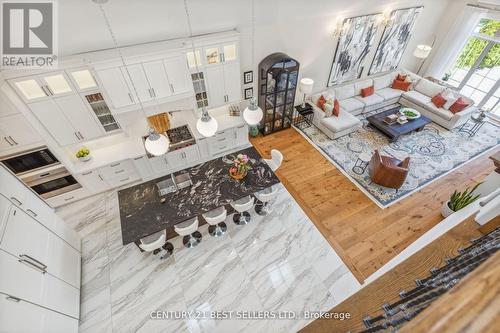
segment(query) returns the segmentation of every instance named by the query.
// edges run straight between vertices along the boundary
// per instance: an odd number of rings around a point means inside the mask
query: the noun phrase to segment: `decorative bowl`
[[[248,172],[242,173],[233,173],[230,171],[229,173],[230,177],[231,177],[236,180],[241,180],[246,177],[247,173]]]
[[[399,112],[403,115],[406,116],[407,119],[411,120],[420,118],[421,116],[420,112],[414,109],[410,108],[401,108]]]

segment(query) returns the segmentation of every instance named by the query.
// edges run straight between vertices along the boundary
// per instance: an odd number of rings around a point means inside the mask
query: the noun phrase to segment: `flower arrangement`
[[[233,166],[229,169],[229,173],[231,177],[238,180],[243,179],[252,168],[249,162],[250,160],[248,156],[244,154],[238,154],[236,159],[233,162]]]
[[[90,160],[90,151],[88,148],[84,147],[80,149],[79,149],[75,155],[78,159],[82,161],[86,161]]]

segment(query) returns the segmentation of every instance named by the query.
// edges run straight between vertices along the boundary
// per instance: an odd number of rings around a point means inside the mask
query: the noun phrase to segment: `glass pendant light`
[[[203,106],[202,111],[201,119],[200,117],[197,121],[196,128],[199,133],[205,137],[209,137],[213,136],[217,132],[218,126],[217,120],[210,116],[207,109]],[[187,0],[184,0],[184,4],[191,41],[191,46],[194,57],[196,72],[199,73],[198,62],[194,45],[192,29],[190,16],[187,4]]]
[[[147,137],[144,143],[145,150],[150,154],[154,156],[160,156],[168,152],[170,143],[168,138],[163,134],[157,133],[155,129],[149,127],[149,132]],[[108,1],[106,0],[91,0],[98,5],[101,11],[107,27],[111,36],[114,45],[114,49],[118,52],[119,55],[124,68],[130,81],[134,92],[137,97],[138,95],[137,90],[130,74],[124,60],[123,56],[119,47],[112,29],[107,16],[102,5]],[[147,116],[142,103],[138,97],[139,105],[147,121]]]
[[[255,126],[255,125],[259,124],[263,117],[263,112],[261,108],[257,104],[256,98],[252,97],[248,106],[244,109],[243,113],[243,117],[247,124],[251,126]],[[252,46],[252,70],[254,67],[254,53],[255,21],[255,9],[254,0],[252,0],[252,8],[251,12],[252,16],[252,35],[251,33],[252,42],[251,40]]]
[[[201,117],[197,122],[196,127],[199,133],[206,137],[214,136],[218,128],[218,124],[216,120],[212,117],[209,114],[205,107],[202,108],[202,113]]]

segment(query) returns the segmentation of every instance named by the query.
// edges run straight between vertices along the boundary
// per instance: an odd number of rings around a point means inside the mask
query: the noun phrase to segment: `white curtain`
[[[445,37],[438,47],[430,65],[425,73],[436,78],[441,78],[455,60],[458,54],[465,45],[469,37],[479,20],[488,10],[468,6],[464,6],[461,14],[457,18]]]

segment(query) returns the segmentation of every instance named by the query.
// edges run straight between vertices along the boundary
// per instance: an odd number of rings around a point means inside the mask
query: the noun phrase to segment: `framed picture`
[[[253,96],[253,87],[249,87],[251,88],[246,88],[244,91],[244,95],[245,99],[251,99]]]
[[[248,84],[253,82],[253,71],[248,71],[244,72],[244,84]]]

